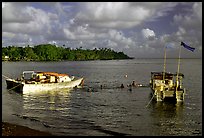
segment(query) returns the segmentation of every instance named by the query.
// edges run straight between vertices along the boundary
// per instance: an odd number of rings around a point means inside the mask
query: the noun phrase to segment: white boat
[[[11,89],[24,94],[29,93],[31,93],[41,91],[47,91],[57,89],[61,89],[72,88],[80,86],[82,86],[84,82],[84,78],[83,77],[79,78],[72,76],[70,78],[68,74],[61,74],[53,72],[44,72],[28,71],[24,71],[20,79],[12,79],[10,78],[6,79],[7,87],[7,89],[11,90]]]

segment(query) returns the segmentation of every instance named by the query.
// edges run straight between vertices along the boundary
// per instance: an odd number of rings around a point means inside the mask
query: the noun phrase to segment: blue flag
[[[195,48],[191,47],[187,45],[183,42],[181,42],[181,45],[185,48],[193,52],[194,52]]]

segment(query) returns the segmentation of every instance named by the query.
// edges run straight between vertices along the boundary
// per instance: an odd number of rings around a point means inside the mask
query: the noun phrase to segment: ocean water
[[[54,72],[66,73],[70,75],[83,76],[85,79],[84,87],[75,89],[65,90],[58,90],[25,95],[17,93],[11,90],[6,90],[6,84],[5,79],[2,75],[2,121],[18,124],[42,131],[47,131],[55,135],[64,136],[107,136],[116,135],[139,136],[202,136],[202,59],[181,59],[180,71],[186,76],[183,80],[183,86],[186,88],[185,99],[183,103],[169,102],[161,102],[151,101],[151,89],[148,87],[139,87],[130,89],[126,86],[134,81],[145,85],[149,84],[151,71],[163,71],[163,59],[134,59],[132,60],[113,60],[81,61],[51,62],[2,62],[2,74],[12,78],[17,78],[25,70],[51,71]],[[174,73],[177,72],[178,59],[167,59],[166,71]],[[124,89],[119,88],[121,84],[124,84]]]

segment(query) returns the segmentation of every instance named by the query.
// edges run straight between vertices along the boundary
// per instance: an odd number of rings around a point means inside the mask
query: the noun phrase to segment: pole
[[[181,49],[181,45],[179,51],[178,65],[177,73],[176,84],[176,90],[177,92],[179,82],[178,78],[179,76],[180,65],[180,61]]]
[[[166,66],[166,47],[165,45],[164,52],[164,64],[163,77],[163,82],[165,80],[165,76]]]

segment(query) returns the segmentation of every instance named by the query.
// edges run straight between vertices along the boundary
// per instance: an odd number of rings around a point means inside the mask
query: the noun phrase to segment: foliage
[[[110,49],[106,48],[96,49],[96,48],[92,50],[88,49],[82,49],[81,47],[79,48],[73,49],[61,47],[49,44],[43,44],[32,47],[29,46],[29,45],[25,47],[11,46],[6,47],[2,47],[2,61],[6,55],[7,56],[9,57],[9,61],[23,61],[21,60],[28,61],[50,61],[69,60],[73,61],[84,60],[103,60],[122,59],[130,59],[130,57],[129,57],[122,52],[116,52]]]

